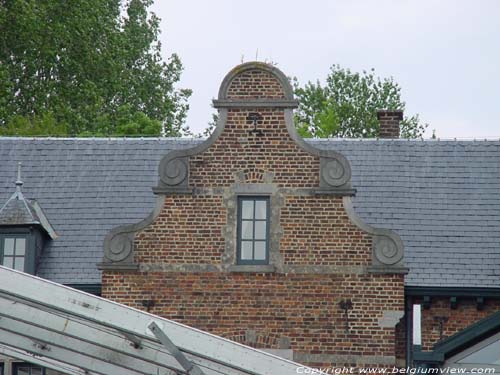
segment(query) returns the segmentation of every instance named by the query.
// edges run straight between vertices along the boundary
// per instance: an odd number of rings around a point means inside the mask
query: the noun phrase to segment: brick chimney
[[[379,135],[380,138],[400,138],[400,122],[403,118],[403,110],[378,110],[377,113],[377,117],[379,121],[380,126]]]

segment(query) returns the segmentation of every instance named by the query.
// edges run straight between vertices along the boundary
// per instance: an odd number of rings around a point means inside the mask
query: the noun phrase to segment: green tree
[[[11,134],[17,130],[18,135],[32,135],[36,128],[40,135],[65,132],[69,135],[159,135],[178,136],[188,131],[184,124],[188,108],[187,101],[191,91],[175,89],[182,70],[180,59],[173,53],[165,63],[161,57],[161,46],[159,42],[159,19],[148,10],[153,0],[129,0],[123,3],[119,0],[0,0],[0,134]]]
[[[203,137],[207,138],[211,136],[215,129],[219,118],[218,112],[214,112],[213,114],[212,112],[212,120],[208,122],[208,124],[206,128],[200,133],[196,134],[196,137],[200,138]]]
[[[68,127],[66,123],[62,122],[57,122],[53,114],[49,112],[46,112],[38,117],[29,119],[26,117],[18,115],[11,117],[8,123],[1,128],[1,132],[0,134],[8,136],[15,136],[19,135],[26,136],[37,136],[41,135],[62,136],[68,135]]]
[[[294,82],[294,91],[300,105],[295,113],[295,124],[300,134],[304,137],[316,137],[320,138],[335,137],[367,138],[377,137],[379,133],[379,124],[376,113],[380,109],[405,110],[405,103],[401,99],[401,87],[391,78],[381,79],[375,76],[373,68],[370,72],[354,73],[337,65],[333,65],[326,80],[326,85],[322,86],[319,81],[315,83],[308,83],[301,88],[296,78]],[[409,117],[405,116],[401,124],[401,136],[407,138],[416,138],[422,136],[427,125],[420,122],[418,114]]]

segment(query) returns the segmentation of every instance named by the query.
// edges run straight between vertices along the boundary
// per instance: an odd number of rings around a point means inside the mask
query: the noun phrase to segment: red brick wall
[[[281,215],[283,232],[280,248],[286,264],[350,266],[369,266],[371,261],[371,235],[365,233],[351,223],[343,208],[342,198],[325,196],[313,197],[302,197],[288,196]],[[226,223],[226,210],[220,196],[208,196],[203,195],[185,196],[167,196],[162,212],[152,225],[136,235],[135,247],[136,261],[140,263],[201,263],[220,264],[225,245],[221,230]]]
[[[103,276],[103,293],[106,297],[143,310],[142,300],[152,299],[156,302],[151,312],[226,337],[234,337],[251,328],[262,336],[272,337],[271,348],[276,348],[278,339],[283,336],[291,338],[291,349],[308,352],[353,355],[394,355],[394,329],[378,327],[378,321],[383,310],[399,310],[403,297],[402,293],[391,293],[402,285],[402,276],[360,275],[314,275],[227,273],[177,273],[155,272],[120,273],[107,271]],[[338,308],[339,300],[352,298],[354,307],[349,313],[350,327],[349,335],[345,333],[345,321],[343,311]]]
[[[222,198],[218,196],[187,196],[179,195],[166,197],[164,208],[154,224],[137,234],[135,244],[135,254],[137,263],[147,263],[152,264],[165,262],[170,264],[177,263],[185,264],[194,263],[203,263],[220,264],[225,241],[222,235],[222,227],[226,222],[226,210],[222,203]]]
[[[260,99],[265,98],[274,99],[285,98],[284,90],[279,82],[271,73],[258,69],[253,69],[251,70],[247,70],[239,74],[234,78],[229,86],[227,94],[227,99]]]
[[[433,296],[429,310],[422,307],[422,350],[427,351],[432,349],[433,345],[437,343],[440,339],[440,332],[437,317],[446,317],[449,319],[444,323],[443,330],[443,337],[446,338],[462,330],[493,313],[500,310],[500,300],[496,299],[485,299],[484,309],[479,311],[476,307],[476,301],[472,298],[458,298],[457,309],[450,309],[450,298],[434,297]],[[415,299],[414,304],[422,303],[421,299]]]
[[[243,110],[237,109],[229,110],[227,122],[223,133],[207,151],[191,158],[190,163],[190,185],[194,187],[216,187],[227,186],[235,182],[235,173],[241,171],[249,173],[256,171],[266,171],[274,174],[273,182],[282,187],[314,187],[319,185],[319,158],[305,152],[289,137],[285,122],[284,111],[276,109],[252,108]],[[258,124],[258,129],[263,130],[263,135],[259,136],[249,132],[254,128],[253,122],[246,119],[251,112],[259,112],[263,119]]]
[[[300,190],[319,188],[319,157],[306,153],[291,139],[286,128],[284,110],[277,108],[249,108],[245,109],[230,109],[224,131],[211,147],[201,154],[190,157],[190,186],[197,188],[192,195],[169,195],[159,216],[151,225],[135,236],[135,258],[142,270],[151,269],[156,271],[125,272],[103,271],[103,296],[141,309],[143,300],[154,299],[153,313],[233,339],[241,339],[247,330],[255,330],[260,340],[254,345],[275,348],[281,337],[290,338],[291,349],[300,353],[366,356],[395,356],[395,328],[380,328],[379,321],[385,311],[402,311],[404,306],[403,275],[374,275],[359,272],[371,263],[371,236],[351,224],[342,204],[342,198],[331,195],[305,195]],[[236,182],[242,182],[242,173],[244,182],[273,184],[282,189],[283,201],[279,225],[282,231],[279,250],[285,265],[331,266],[334,271],[327,273],[310,271],[301,274],[285,273],[187,272],[158,271],[165,264],[220,265],[227,243],[224,236],[227,225],[228,211],[224,196]],[[283,98],[284,94],[278,80],[266,72],[250,71],[237,76],[229,86],[228,97],[239,99]],[[349,316],[351,331],[346,335],[344,316],[338,305],[342,299],[352,299],[354,307]],[[250,112],[259,112],[263,119],[258,125],[264,135],[258,136],[249,132],[255,126],[246,118]]]
[[[371,261],[371,235],[366,234],[350,223],[342,204],[342,198],[335,198],[328,196],[315,196],[311,197],[287,197],[285,206],[282,210],[281,223],[284,232],[280,245],[286,264],[302,264],[348,266],[368,266]]]

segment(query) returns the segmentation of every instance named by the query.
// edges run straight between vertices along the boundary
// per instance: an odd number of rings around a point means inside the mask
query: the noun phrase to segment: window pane
[[[247,221],[243,220],[242,223],[241,233],[242,239],[253,239],[253,222],[251,221]]]
[[[30,367],[18,367],[17,370],[17,375],[30,375],[29,368]]]
[[[266,242],[264,241],[255,241],[255,252],[254,259],[257,260],[265,260],[266,258]]]
[[[267,219],[267,201],[261,200],[257,200],[255,203],[255,219]]]
[[[14,260],[14,269],[21,271],[24,271],[24,257],[15,257]]]
[[[25,252],[26,243],[26,239],[24,238],[18,238],[16,239],[15,250],[15,255],[18,256],[24,256]]]
[[[6,267],[13,268],[13,257],[7,256],[9,257],[5,256],[3,260],[3,265]]]
[[[40,368],[32,368],[31,371],[31,375],[42,375],[42,369]]]
[[[13,238],[5,238],[4,243],[4,255],[13,255],[14,251],[14,243],[15,239]]]
[[[241,244],[241,259],[244,260],[252,260],[252,241],[242,241]]]
[[[259,221],[255,222],[255,239],[259,239],[264,240],[266,239],[266,222],[264,221]]]
[[[242,203],[242,218],[245,219],[253,219],[253,215],[254,215],[253,211],[254,205],[254,201],[247,200],[243,200]]]

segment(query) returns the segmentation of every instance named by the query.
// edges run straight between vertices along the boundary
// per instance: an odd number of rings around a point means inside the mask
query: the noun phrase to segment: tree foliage
[[[318,80],[315,84],[310,82],[301,88],[296,78],[294,82],[295,95],[299,101],[299,107],[295,114],[295,123],[300,134],[304,137],[317,137],[321,138],[334,137],[365,138],[377,137],[379,133],[379,124],[376,113],[379,109],[405,110],[405,103],[401,99],[401,87],[391,78],[381,79],[375,76],[373,68],[370,72],[354,73],[337,65],[333,65],[326,80],[326,85],[322,86]],[[401,124],[401,136],[407,138],[416,138],[422,136],[427,125],[421,124],[418,114],[409,117],[405,116]]]
[[[0,0],[0,134],[41,135],[111,135],[130,134],[179,136],[187,129],[183,126],[188,106],[186,101],[190,94],[190,90],[179,90],[174,87],[179,80],[182,68],[179,58],[174,54],[165,63],[161,57],[161,46],[159,42],[159,19],[147,10],[153,0],[129,0],[122,4],[120,0]]]

